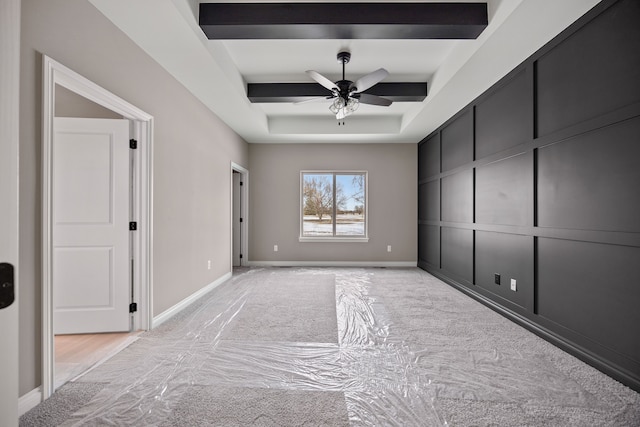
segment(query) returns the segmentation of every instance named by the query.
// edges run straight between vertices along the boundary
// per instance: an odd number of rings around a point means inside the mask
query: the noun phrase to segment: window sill
[[[322,242],[327,243],[367,243],[370,239],[367,237],[299,237],[299,242],[308,243]]]

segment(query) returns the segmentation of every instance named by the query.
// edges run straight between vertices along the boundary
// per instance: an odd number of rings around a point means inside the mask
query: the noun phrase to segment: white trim
[[[369,237],[354,237],[350,238],[346,237],[299,237],[299,242],[305,243],[314,242],[339,243],[365,243],[369,242]]]
[[[368,194],[369,190],[368,177],[369,172],[366,170],[300,170],[300,187],[299,191],[300,195],[299,210],[299,242],[314,242],[355,243],[353,242],[365,243],[369,241],[368,229],[369,219],[369,208],[368,210],[369,201]],[[303,235],[304,219],[304,174],[333,174],[333,184],[335,187],[335,175],[351,175],[362,174],[365,178],[365,193],[364,212],[365,224],[364,235],[354,235],[351,237],[329,236],[316,237]],[[334,197],[334,204],[333,209],[335,214],[336,207],[335,204],[335,194]],[[334,223],[333,228],[334,233],[336,228]]]
[[[354,267],[358,268],[371,267],[417,267],[417,261],[378,262],[374,261],[251,261],[247,264],[252,267]]]
[[[241,210],[240,214],[243,219],[243,222],[241,226],[241,236],[242,258],[239,265],[243,266],[247,264],[249,259],[249,255],[248,236],[249,232],[248,228],[249,218],[249,170],[234,162],[231,162],[231,172],[236,171],[240,173],[242,177],[243,187],[244,188],[241,192]],[[230,271],[233,271],[233,219],[233,179],[231,179],[231,220],[230,224],[231,232]]]
[[[134,235],[134,285],[133,295],[134,301],[138,302],[138,312],[133,315],[133,330],[149,330],[152,324],[153,306],[152,294],[153,290],[153,251],[153,145],[153,129],[154,125],[153,118],[147,121],[133,120],[133,138],[138,139],[138,145],[134,179],[136,184],[135,189],[138,193],[134,200],[134,209],[135,219],[138,223],[138,230]]]
[[[19,398],[18,403],[18,410],[19,416],[21,416],[42,402],[42,387],[37,387]]]
[[[134,210],[137,214],[138,230],[134,238],[134,268],[136,285],[134,289],[134,296],[137,300],[139,311],[133,315],[133,329],[149,329],[151,325],[152,305],[153,261],[152,257],[153,203],[153,117],[129,103],[47,56],[43,54],[43,85],[42,208],[42,349],[43,354],[42,387],[43,399],[48,398],[54,391],[54,350],[52,278],[52,181],[51,183],[53,125],[55,98],[55,86],[59,85],[116,113],[133,122],[133,138],[139,140],[135,166],[136,198]]]
[[[233,273],[229,272],[208,285],[189,296],[152,319],[152,329],[157,327],[170,319],[181,311],[183,310],[200,298],[231,278]]]
[[[19,372],[20,346],[20,312],[21,285],[19,275],[20,236],[19,231],[19,185],[20,175],[19,171],[20,133],[20,68],[21,2],[17,0],[9,0],[0,2],[0,162],[0,195],[3,199],[0,217],[0,262],[12,264],[14,269],[14,301],[11,305],[0,310],[0,327],[2,339],[0,358],[0,426],[18,426],[19,400],[18,396],[20,380]]]

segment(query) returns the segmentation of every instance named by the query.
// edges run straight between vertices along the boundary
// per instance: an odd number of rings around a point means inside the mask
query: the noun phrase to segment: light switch
[[[513,279],[512,277],[510,284],[511,289],[512,291],[516,291],[517,289],[516,283],[516,279]]]

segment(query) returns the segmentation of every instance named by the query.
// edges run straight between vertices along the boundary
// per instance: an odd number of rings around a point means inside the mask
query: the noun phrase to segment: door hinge
[[[243,257],[242,253],[241,255],[240,253],[239,258],[242,259]]]
[[[130,149],[137,149],[137,140],[134,139],[130,139],[129,144],[130,142]]]
[[[241,180],[239,184],[241,186],[243,186],[243,182]]]
[[[137,230],[137,222],[133,221],[131,222],[129,222],[129,229],[130,231],[134,231]]]
[[[242,223],[243,222],[243,218],[240,218],[240,222]]]
[[[129,313],[132,313],[137,312],[137,303],[130,303],[129,308]]]

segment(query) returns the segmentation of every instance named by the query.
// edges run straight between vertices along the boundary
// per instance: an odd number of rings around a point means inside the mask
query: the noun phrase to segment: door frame
[[[230,187],[231,199],[230,208],[231,206],[230,216],[231,220],[230,225],[231,230],[230,271],[233,272],[233,250],[234,240],[233,231],[234,211],[233,207],[234,201],[233,197],[234,189],[234,184],[232,175],[234,171],[240,173],[242,183],[240,210],[240,216],[243,220],[240,227],[241,233],[241,247],[242,257],[240,260],[240,265],[245,266],[249,265],[248,234],[248,226],[249,220],[248,216],[249,208],[249,170],[234,162],[231,162],[231,180]]]
[[[3,202],[0,229],[4,241],[0,242],[0,262],[6,262],[14,266],[14,300],[12,305],[0,310],[0,327],[3,343],[0,352],[0,374],[2,378],[0,385],[0,425],[11,427],[18,426],[20,382],[19,375],[19,302],[20,287],[18,275],[19,262],[19,131],[20,69],[20,19],[21,5],[19,0],[11,0],[0,3],[0,56],[2,60],[0,65],[0,143],[2,148],[0,158],[0,184],[2,196],[8,197]]]
[[[152,307],[153,260],[152,256],[153,204],[152,158],[153,142],[153,116],[141,110],[51,58],[43,54],[43,82],[42,165],[42,370],[42,398],[45,399],[51,396],[55,390],[55,355],[53,325],[52,258],[53,251],[52,242],[53,218],[52,201],[52,153],[55,94],[56,84],[63,87],[130,120],[130,137],[138,141],[134,156],[134,166],[132,207],[133,219],[138,222],[137,231],[132,235],[133,277],[133,297],[139,309],[133,315],[133,330],[147,330],[151,327]]]

